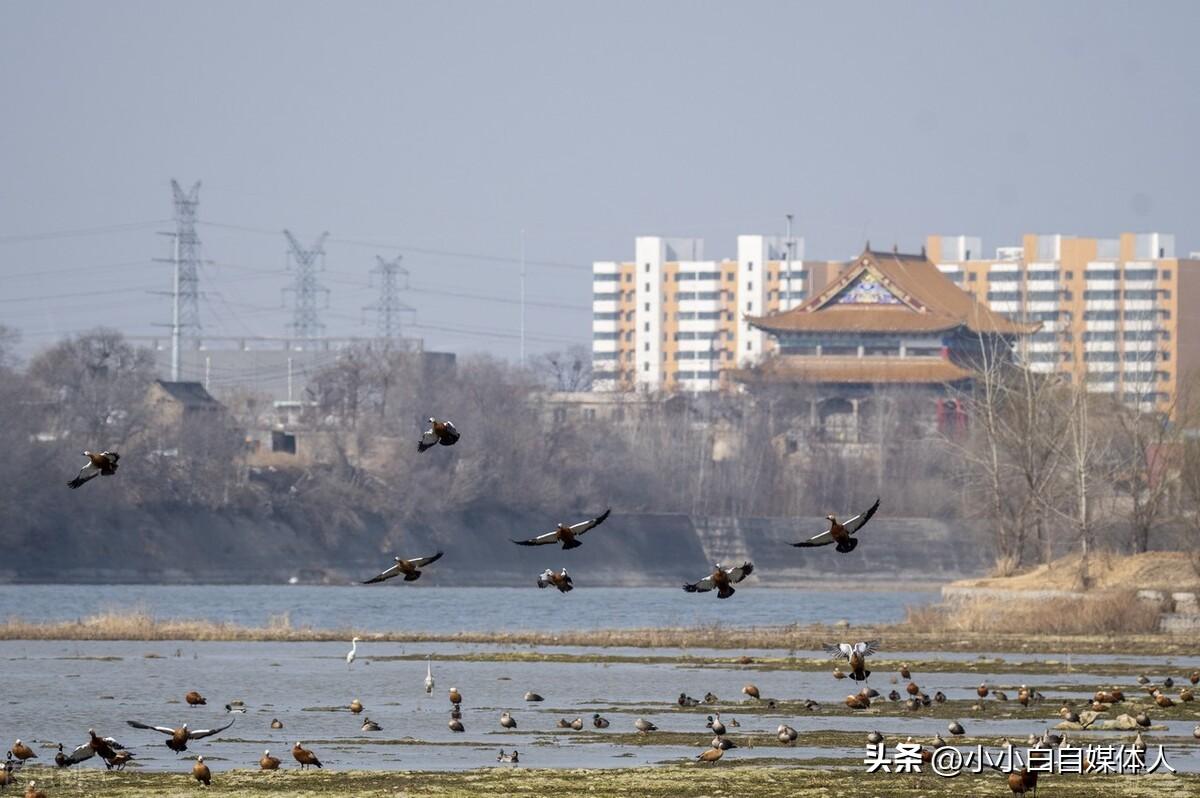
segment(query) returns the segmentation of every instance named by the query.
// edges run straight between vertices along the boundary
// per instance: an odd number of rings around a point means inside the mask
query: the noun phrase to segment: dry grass
[[[1135,590],[1105,591],[1078,598],[1008,598],[984,597],[969,598],[938,605],[908,608],[906,622],[910,625],[932,631],[955,633],[976,633],[999,632],[1017,634],[1024,632],[1034,635],[1076,635],[1141,634],[1158,629],[1163,609],[1158,603],[1137,599]]]
[[[1192,566],[1194,554],[1187,552],[1153,552],[1131,555],[1102,551],[1097,553],[1090,559],[1089,570],[1094,589],[1115,590],[1134,588],[1180,591],[1200,590],[1200,572]],[[993,577],[955,581],[952,586],[978,587],[1012,590],[1061,590],[1072,591],[1078,589],[1079,554],[1071,554],[1047,564],[1037,566],[1016,574],[1013,561],[997,561]]]
[[[1118,653],[1137,649],[1162,655],[1193,653],[1190,638],[1157,632],[1157,610],[1133,607],[1131,600],[1112,597],[1077,612],[1062,600],[1032,602],[1034,609],[1012,614],[1026,602],[967,602],[951,611],[944,609],[910,609],[907,622],[891,626],[866,626],[849,629],[828,626],[734,627],[719,625],[654,629],[593,630],[555,632],[525,631],[440,634],[405,632],[375,632],[359,629],[318,629],[294,626],[287,616],[272,617],[266,626],[251,627],[193,619],[160,619],[143,610],[130,612],[106,612],[69,622],[33,623],[12,617],[0,625],[0,640],[266,641],[275,642],[346,641],[355,634],[368,641],[412,643],[431,642],[534,646],[557,646],[689,649],[708,648],[739,653],[747,649],[768,649],[792,652],[820,650],[823,644],[843,639],[881,639],[887,651],[1008,651],[1056,653],[1067,647],[1077,653]],[[1126,633],[1117,639],[1111,634],[1118,629]]]

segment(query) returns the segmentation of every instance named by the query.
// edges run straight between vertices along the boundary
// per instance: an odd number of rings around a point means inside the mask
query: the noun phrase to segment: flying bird
[[[430,417],[428,421],[431,427],[423,433],[418,444],[418,452],[423,452],[436,445],[451,446],[458,442],[460,434],[450,421],[440,420]]]
[[[836,543],[836,551],[846,553],[853,551],[859,541],[851,536],[860,529],[868,522],[878,509],[880,501],[877,497],[874,504],[866,511],[850,518],[843,523],[838,522],[834,515],[827,515],[826,520],[830,521],[830,529],[801,542],[790,544],[796,547],[815,547]]]
[[[718,598],[724,599],[733,595],[735,591],[732,585],[740,582],[753,572],[753,564],[747,561],[740,566],[726,569],[722,567],[720,563],[716,563],[713,572],[708,576],[694,583],[683,585],[683,589],[688,592],[708,592],[715,588],[718,590]]]
[[[83,466],[76,477],[67,483],[70,488],[76,489],[88,481],[98,476],[109,476],[114,475],[118,467],[119,454],[114,451],[95,452],[83,451],[82,455],[88,459],[88,463]]]
[[[875,653],[878,648],[878,640],[859,642],[852,645],[848,643],[828,644],[824,646],[824,650],[836,659],[845,659],[849,664],[851,671],[849,677],[856,681],[864,681],[869,678],[871,672],[865,669],[865,658]]]
[[[573,582],[565,567],[559,573],[555,573],[552,569],[547,569],[538,577],[537,582],[538,587],[543,589],[552,586],[556,588],[562,593],[570,592],[573,588]]]
[[[611,512],[611,507],[597,517],[568,526],[560,522],[555,530],[531,539],[522,541],[512,540],[516,544],[526,546],[546,545],[561,542],[563,550],[575,548],[583,544],[577,538],[593,528],[604,522]]]
[[[403,573],[404,581],[416,581],[421,575],[421,568],[435,562],[442,557],[444,552],[438,551],[430,556],[407,559],[394,556],[395,564],[371,579],[367,580],[362,584],[371,584],[385,581]]]
[[[164,726],[151,726],[136,721],[128,720],[126,724],[136,729],[153,730],[169,736],[164,745],[176,752],[186,751],[189,742],[218,734],[233,725],[233,721],[223,726],[212,729],[189,729],[186,723],[179,728],[175,728]]]

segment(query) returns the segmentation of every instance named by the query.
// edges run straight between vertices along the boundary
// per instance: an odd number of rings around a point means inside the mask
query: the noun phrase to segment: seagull
[[[450,421],[440,420],[430,417],[428,421],[430,428],[423,433],[418,444],[418,452],[423,452],[436,445],[451,446],[458,442],[460,434]]]
[[[853,551],[858,542],[852,535],[864,526],[875,513],[881,501],[877,498],[874,504],[867,510],[849,519],[843,523],[839,523],[834,515],[827,515],[826,520],[830,521],[830,529],[801,542],[790,544],[796,547],[810,547],[823,546],[836,542],[836,550],[841,553],[847,553]]]
[[[577,538],[593,528],[604,522],[611,512],[611,507],[597,517],[568,526],[560,522],[555,530],[531,539],[522,541],[512,540],[516,544],[526,546],[546,545],[561,542],[563,550],[575,548],[583,544]]]
[[[694,583],[684,585],[683,589],[688,592],[709,592],[715,587],[718,591],[718,598],[724,599],[733,595],[735,591],[732,585],[740,582],[753,572],[753,564],[748,561],[739,566],[727,569],[722,568],[721,563],[716,563],[713,572],[708,576]]]
[[[357,643],[361,639],[355,635],[352,639],[352,647],[346,656],[346,663],[348,668],[350,668],[355,660],[357,655]]]
[[[564,566],[559,573],[555,573],[552,569],[547,569],[538,577],[537,582],[538,587],[543,589],[553,585],[556,588],[562,593],[570,592],[573,588],[573,581]]]
[[[182,752],[187,750],[188,741],[200,739],[218,734],[233,725],[233,721],[223,726],[212,729],[189,729],[186,723],[177,729],[165,726],[151,726],[136,721],[128,720],[126,724],[136,729],[153,730],[167,735],[169,739],[165,743],[168,748],[176,752]]]
[[[371,579],[367,580],[362,584],[371,584],[385,581],[401,574],[404,574],[404,581],[416,581],[422,573],[419,569],[436,561],[442,557],[444,552],[438,551],[430,556],[408,559],[394,556],[395,564]]]
[[[308,766],[313,765],[319,768],[323,767],[321,763],[312,751],[303,748],[300,742],[296,742],[292,750],[293,757],[300,763],[302,770]]]
[[[106,451],[98,453],[84,450],[81,454],[88,459],[88,463],[83,466],[76,477],[67,483],[70,488],[77,489],[89,480],[101,475],[108,476],[114,475],[118,467],[119,454],[114,451]]]
[[[870,671],[865,669],[865,658],[877,652],[878,640],[870,640],[852,645],[848,643],[828,644],[823,646],[824,650],[836,659],[847,659],[851,670],[849,676],[853,681],[865,681],[870,676]]]
[[[424,689],[427,694],[432,694],[435,684],[431,668],[431,658],[427,656],[427,674],[424,680]]]

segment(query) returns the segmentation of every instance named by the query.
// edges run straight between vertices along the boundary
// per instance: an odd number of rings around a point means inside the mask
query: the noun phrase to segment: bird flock
[[[98,757],[109,770],[122,770],[135,756],[113,737],[102,737],[89,728],[87,740],[67,753],[60,743],[53,762],[62,769]],[[837,552],[852,552],[859,541],[853,536],[873,517],[880,504],[878,498],[869,509],[843,522],[828,514],[829,528],[792,546],[811,547],[835,544]],[[510,541],[518,546],[531,547],[559,544],[563,552],[583,546],[583,536],[609,519],[611,508],[594,517],[572,524],[558,523],[555,529],[532,538]],[[718,599],[727,599],[736,593],[734,586],[754,572],[754,565],[749,561],[727,567],[717,561],[708,575],[682,586],[690,594],[716,590]],[[187,752],[190,743],[218,735],[231,727],[235,721],[211,728],[149,724],[128,719],[129,728],[165,735],[164,745],[175,753]],[[377,584],[401,576],[406,583],[419,579],[423,569],[442,559],[444,552],[438,551],[430,555],[404,558],[396,555],[393,564],[362,584]],[[99,452],[83,451],[86,462],[68,485],[73,490],[100,476],[114,476],[119,468],[120,453],[107,450]],[[451,421],[431,417],[417,444],[418,452],[457,444],[462,435]],[[876,650],[875,642],[832,646],[829,650],[848,661],[852,678],[865,681],[871,672],[864,669],[865,658]],[[727,728],[719,712],[712,713],[706,727],[714,733],[712,748],[699,756],[696,762],[712,764],[737,745],[725,737]],[[38,755],[20,740],[15,741],[0,772],[0,789],[12,782],[14,771]],[[565,567],[545,569],[535,580],[539,588],[554,587],[563,594],[573,590],[573,580]],[[463,693],[456,687],[449,688],[449,730],[456,733],[466,732],[462,719]],[[316,754],[298,741],[292,748],[292,755],[301,770],[324,767]],[[210,786],[213,773],[202,755],[197,755],[190,774],[201,785]],[[283,763],[267,749],[259,760],[260,770],[278,771]],[[633,723],[634,731],[645,736],[658,730],[656,725],[639,716]],[[558,728],[580,731],[585,727],[582,717],[558,720]],[[188,707],[206,706],[207,700],[198,692],[190,691],[183,698]],[[518,721],[507,709],[498,718],[502,729],[516,730]],[[780,726],[777,734],[781,742],[794,743],[797,732],[789,726]],[[497,762],[519,764],[519,751],[499,751]],[[431,695],[435,686],[431,660],[427,662],[424,692]],[[359,638],[354,636],[345,662],[351,669],[357,657]],[[594,712],[590,722],[594,729],[608,729],[611,721]],[[360,729],[365,732],[381,732],[382,725],[365,717]],[[239,701],[224,705],[228,714],[245,714],[243,703]],[[761,700],[757,686],[747,684],[742,692],[751,700]],[[357,716],[364,708],[357,698],[348,707]],[[541,696],[529,691],[524,698],[530,702],[543,701]],[[30,782],[28,796],[45,795]],[[679,702],[682,707],[697,701],[681,694]],[[270,723],[272,729],[284,728],[277,718]]]

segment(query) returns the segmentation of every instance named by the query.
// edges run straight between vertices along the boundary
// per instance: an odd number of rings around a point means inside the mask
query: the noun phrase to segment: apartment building
[[[746,322],[746,318],[791,308],[803,302],[814,288],[824,286],[837,272],[838,262],[803,261],[804,239],[741,234],[737,240],[736,258],[704,259],[702,240],[645,236],[635,238],[634,260],[593,263],[593,385],[595,390],[693,391],[714,390],[728,384],[729,369],[756,363],[774,347],[770,338]]]
[[[1169,409],[1181,386],[1200,369],[1200,259],[1175,257],[1174,236],[1158,233],[1125,233],[1113,239],[1027,234],[1020,246],[998,247],[993,258],[984,257],[979,237],[934,235],[927,238],[926,254],[947,277],[995,311],[1021,321],[1042,322],[1039,331],[1020,339],[1019,356],[1034,370],[1060,373],[1096,392],[1117,394],[1123,401],[1161,410]]]

